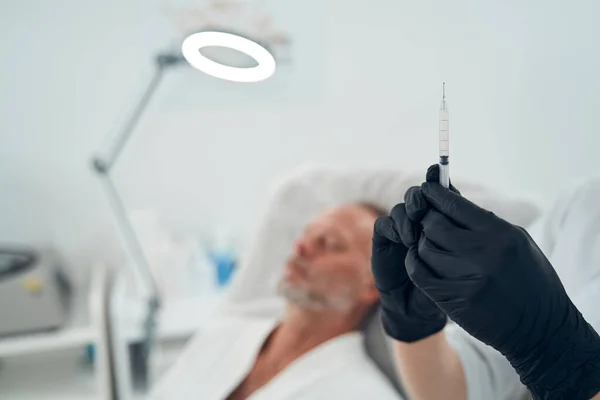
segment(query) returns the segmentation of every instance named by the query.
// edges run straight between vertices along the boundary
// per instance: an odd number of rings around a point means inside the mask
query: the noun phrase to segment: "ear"
[[[363,291],[363,297],[365,301],[369,304],[374,304],[380,300],[379,292],[376,287],[375,282],[372,276],[369,276],[369,279],[365,279]]]

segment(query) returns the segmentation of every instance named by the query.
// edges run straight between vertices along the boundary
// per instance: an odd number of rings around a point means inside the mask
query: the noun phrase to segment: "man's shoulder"
[[[331,398],[357,399],[374,398],[381,400],[403,400],[401,396],[396,390],[391,383],[369,358],[365,358],[363,363],[358,362],[358,359],[348,363],[337,372],[336,376],[326,377],[331,380]],[[332,383],[337,382],[337,384]]]
[[[172,393],[183,393],[207,390],[218,390],[220,385],[225,385],[237,373],[233,371],[240,371],[245,363],[250,360],[255,349],[259,347],[268,333],[277,321],[276,319],[227,314],[219,316],[197,332],[188,342],[178,358],[161,379],[152,393],[152,399],[169,399],[177,397]]]
[[[233,337],[243,338],[239,332],[245,332],[249,334],[253,332],[260,332],[271,329],[277,324],[280,318],[272,317],[260,316],[231,313],[224,313],[214,318],[201,329],[199,329],[189,342],[189,347],[194,347],[194,343],[200,343],[204,347],[206,343],[212,341],[219,342],[230,339]]]
[[[362,342],[362,336],[358,333],[349,337],[344,337],[336,339],[342,341],[347,340],[346,345],[341,345],[337,350],[342,350],[336,364],[337,367],[331,369],[327,376],[323,376],[323,380],[329,380],[340,383],[335,386],[336,398],[355,399],[360,399],[370,397],[381,399],[402,399],[386,376],[377,366],[375,362],[371,359],[366,351]]]

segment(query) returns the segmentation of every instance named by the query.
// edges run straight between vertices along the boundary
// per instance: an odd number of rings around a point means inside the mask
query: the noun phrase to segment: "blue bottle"
[[[228,285],[235,271],[237,264],[237,258],[232,246],[230,237],[227,230],[218,230],[213,250],[210,253],[210,257],[215,268],[217,284],[220,288]]]
[[[233,255],[229,253],[214,253],[212,257],[216,270],[217,283],[219,287],[223,287],[228,284],[235,270],[236,266],[236,261]]]

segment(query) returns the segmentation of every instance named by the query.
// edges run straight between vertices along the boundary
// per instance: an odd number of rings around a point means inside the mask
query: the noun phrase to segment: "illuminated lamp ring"
[[[274,58],[270,52],[262,46],[251,40],[237,35],[216,31],[195,33],[187,37],[183,42],[181,47],[182,53],[187,62],[193,67],[207,74],[220,79],[236,82],[258,82],[267,79],[272,76],[276,68],[276,63]],[[200,49],[210,46],[229,48],[243,53],[251,57],[259,64],[255,67],[243,68],[228,66],[214,61],[201,54]]]

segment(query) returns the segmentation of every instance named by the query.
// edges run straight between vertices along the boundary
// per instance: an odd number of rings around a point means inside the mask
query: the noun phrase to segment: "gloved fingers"
[[[410,279],[418,288],[423,289],[426,285],[433,280],[439,280],[442,278],[422,260],[419,254],[418,245],[413,245],[408,250],[405,260],[406,271]]]
[[[395,222],[391,217],[387,216],[381,216],[376,219],[374,226],[373,241],[374,248],[379,245],[387,246],[389,242],[400,243],[401,241],[400,236],[395,226]]]
[[[420,236],[421,230],[421,226],[419,223],[415,223],[408,217],[405,203],[399,203],[390,211],[390,216],[393,221],[396,232],[398,233],[403,244],[407,247],[409,247],[417,242]]]
[[[432,182],[439,183],[439,164],[432,164],[428,169],[426,175],[426,182]],[[451,178],[449,181],[449,189],[454,192],[460,195],[461,193],[452,185]]]
[[[420,258],[425,264],[429,266],[429,275],[437,279],[448,280],[452,280],[469,279],[481,276],[481,272],[479,266],[469,261],[469,257],[462,257],[450,251],[443,250],[430,240],[423,234],[419,240],[418,249],[418,254]]]
[[[399,240],[399,236],[395,231],[393,220],[389,217],[380,217],[376,220],[373,237],[373,243],[371,261],[372,270],[378,290],[383,291],[387,291],[392,290],[410,283],[404,265],[407,249]],[[389,240],[390,237],[396,240]]]
[[[431,206],[422,192],[420,186],[414,186],[409,188],[405,194],[404,199],[407,213],[410,219],[415,222],[420,222],[431,208]],[[434,164],[429,167],[426,174],[426,182],[434,182],[439,183],[439,164]],[[461,193],[450,183],[450,190],[459,195]]]
[[[442,312],[434,301],[423,291],[413,284],[410,290],[413,292],[410,298],[409,308],[418,312],[425,318],[430,317],[437,319],[441,318],[440,312]]]
[[[467,229],[474,230],[479,230],[483,229],[493,221],[490,217],[494,215],[492,213],[479,207],[465,198],[445,188],[438,183],[426,182],[421,185],[422,192],[425,197],[432,207],[451,219],[458,224]]]
[[[435,245],[442,250],[456,252],[466,246],[471,246],[475,238],[476,233],[464,229],[456,224],[450,219],[435,209],[431,209],[422,220],[421,223],[424,235]]]
[[[420,186],[416,186],[409,188],[405,194],[404,200],[407,214],[410,219],[415,222],[420,222],[424,218],[428,211],[432,209],[432,205],[428,203],[427,199],[423,193]],[[450,186],[450,190],[460,195],[460,193],[452,186]]]
[[[414,286],[429,298],[437,307],[445,312],[438,304],[438,299],[448,299],[448,293],[452,293],[452,281],[445,279],[441,276],[419,256],[418,246],[411,246],[407,254],[405,262],[407,274]]]
[[[420,222],[427,212],[431,209],[431,205],[427,201],[421,190],[421,186],[414,186],[409,188],[405,194],[404,199],[407,216],[414,222]]]

